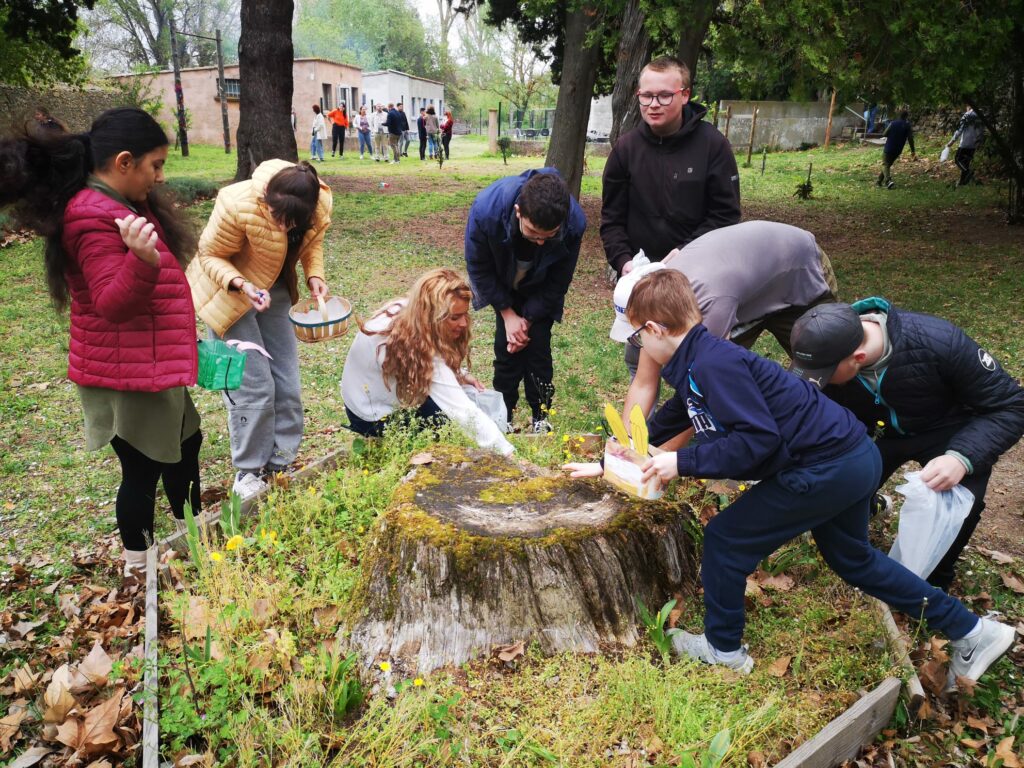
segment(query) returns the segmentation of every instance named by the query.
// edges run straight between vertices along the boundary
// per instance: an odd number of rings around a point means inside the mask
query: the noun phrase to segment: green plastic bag
[[[198,352],[199,364],[197,385],[210,390],[233,390],[241,387],[246,361],[246,354],[235,349],[219,339],[198,340]]]

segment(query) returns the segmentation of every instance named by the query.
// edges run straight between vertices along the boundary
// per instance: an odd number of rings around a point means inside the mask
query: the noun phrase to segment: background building
[[[364,91],[360,104],[371,107],[378,103],[391,103],[404,102],[406,114],[416,116],[421,107],[434,106],[438,116],[442,114],[445,107],[444,96],[444,83],[415,76],[395,70],[388,69],[362,73],[362,80]]]
[[[342,103],[351,106],[364,100],[362,68],[321,58],[295,59],[293,66],[293,105],[297,120],[297,135],[307,137],[312,120],[312,104],[319,104],[325,112]],[[190,143],[223,144],[223,125],[217,85],[218,69],[214,66],[181,69],[182,89],[189,122],[187,131]],[[147,82],[151,95],[162,97],[163,109],[157,117],[173,136],[177,123],[176,103],[173,71],[167,70],[151,74],[115,76],[113,80],[140,79]],[[238,125],[240,82],[238,64],[224,66],[225,88],[232,145]]]

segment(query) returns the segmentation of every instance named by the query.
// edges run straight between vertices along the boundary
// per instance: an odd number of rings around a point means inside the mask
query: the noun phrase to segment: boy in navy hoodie
[[[660,270],[642,278],[632,290],[625,315],[635,329],[628,342],[642,348],[661,365],[664,378],[677,390],[668,407],[660,410],[650,428],[650,443],[657,444],[691,426],[696,433],[689,446],[652,457],[644,468],[644,480],[657,475],[665,483],[678,476],[755,479],[760,481],[710,521],[705,530],[701,572],[705,606],[704,634],[678,633],[672,640],[678,653],[748,673],[754,664],[742,642],[746,577],[781,545],[809,530],[828,565],[846,582],[908,614],[925,616],[931,627],[952,639],[949,688],[955,688],[957,675],[976,681],[1014,642],[1014,628],[971,614],[959,601],[924,581],[870,545],[867,536],[869,509],[881,468],[879,453],[860,422],[813,387],[776,364],[731,343],[712,336],[702,324],[700,311],[687,277],[675,270]],[[591,473],[586,466],[572,465],[575,475]]]

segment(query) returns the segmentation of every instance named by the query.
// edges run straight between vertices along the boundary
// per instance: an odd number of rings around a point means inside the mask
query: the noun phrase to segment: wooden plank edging
[[[834,768],[847,760],[855,758],[862,746],[870,742],[889,721],[895,709],[902,684],[898,678],[892,677],[884,680],[876,689],[864,696],[846,711],[834,719],[813,737],[777,764],[774,768]]]
[[[900,664],[909,673],[905,683],[908,702],[908,712],[915,718],[926,698],[924,688],[909,655],[909,647],[905,637],[897,626],[888,605],[881,601],[873,598]]]
[[[158,649],[158,547],[152,546],[147,551],[145,609],[143,726],[142,731],[142,768],[159,768],[159,742],[158,669],[157,661]]]

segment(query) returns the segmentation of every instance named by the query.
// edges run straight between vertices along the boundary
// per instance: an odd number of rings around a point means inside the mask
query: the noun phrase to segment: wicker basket
[[[301,342],[314,343],[342,336],[347,331],[352,310],[350,302],[343,298],[335,296],[343,305],[344,311],[341,317],[335,318],[329,317],[324,296],[300,301],[290,309],[289,316],[296,336]],[[297,320],[296,315],[319,309],[323,321],[313,323]],[[326,297],[327,301],[333,297]]]

